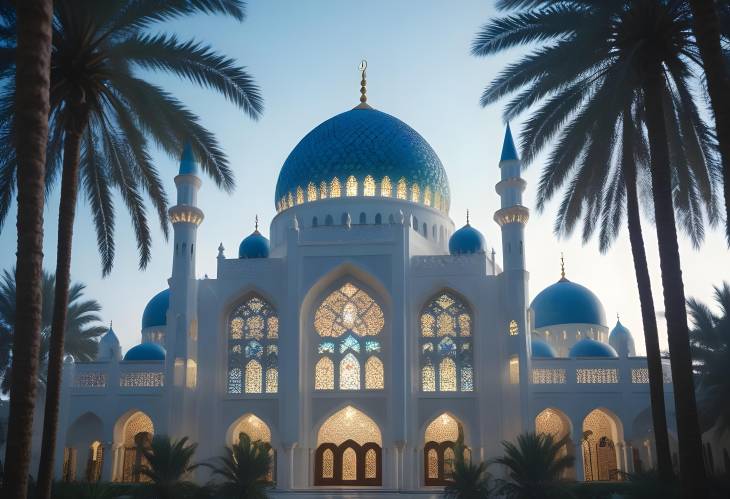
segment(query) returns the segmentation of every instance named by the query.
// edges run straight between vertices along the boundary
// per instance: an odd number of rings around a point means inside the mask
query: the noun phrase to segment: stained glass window
[[[314,183],[310,182],[308,185],[307,190],[307,200],[308,202],[315,201],[317,198],[317,189]]]
[[[418,184],[413,183],[411,190],[411,200],[414,202],[418,202],[420,199],[420,190]]]
[[[397,198],[400,199],[406,199],[407,197],[407,187],[406,182],[404,178],[402,178],[398,181],[397,186]]]
[[[298,205],[303,203],[304,201],[304,195],[303,191],[301,187],[297,187],[296,192],[296,204]]]
[[[461,299],[449,292],[442,292],[429,302],[421,313],[420,323],[421,385],[422,391],[457,391],[470,392],[474,390],[474,375],[472,357],[471,340],[473,325],[471,311]]]
[[[381,184],[381,196],[388,197],[392,196],[392,187],[390,177],[386,176],[382,179]]]
[[[348,197],[357,196],[358,192],[358,182],[354,176],[349,176],[346,181],[346,194]]]
[[[375,194],[375,182],[372,176],[369,175],[365,177],[364,182],[364,186],[363,192],[365,196],[374,196]]]
[[[353,448],[347,448],[344,452],[342,458],[342,480],[351,480],[353,481],[357,479],[357,456]]]
[[[381,308],[366,292],[355,285],[348,282],[327,296],[315,311],[314,329],[322,339],[317,345],[317,353],[320,357],[315,367],[315,389],[322,390],[338,388],[342,390],[384,389],[384,372],[382,362],[378,356],[381,352],[381,343],[373,337],[378,337],[384,326],[384,316]]]
[[[340,192],[340,183],[339,179],[336,177],[331,181],[330,188],[330,197],[332,198],[336,198],[340,197],[341,193]]]
[[[319,195],[320,199],[326,199],[327,197],[327,182],[323,180],[320,184]]]
[[[237,394],[278,393],[278,346],[279,320],[272,306],[259,296],[252,296],[234,309],[229,321],[228,388],[228,393]]]

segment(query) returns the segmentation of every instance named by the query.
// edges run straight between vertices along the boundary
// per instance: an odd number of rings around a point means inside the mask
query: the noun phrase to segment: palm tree
[[[268,497],[266,490],[272,485],[268,477],[271,466],[270,445],[259,440],[252,441],[246,433],[240,433],[239,442],[225,448],[225,455],[218,457],[216,464],[203,464],[211,469],[214,476],[222,477],[223,481],[218,488],[218,496],[224,499],[264,499]]]
[[[175,35],[147,33],[149,28],[160,22],[201,13],[223,14],[240,21],[246,16],[242,0],[143,0],[132,2],[125,0],[57,0],[55,4],[49,126],[49,158],[47,182],[51,186],[60,172],[61,180],[56,271],[57,284],[49,363],[49,375],[38,485],[42,499],[49,498],[57,427],[63,345],[74,221],[79,179],[92,208],[104,275],[111,271],[114,255],[114,213],[111,190],[118,189],[131,216],[137,241],[141,269],[146,266],[150,258],[150,235],[144,203],[145,193],[156,209],[163,231],[167,235],[167,201],[158,173],[150,161],[146,135],[151,135],[157,145],[170,155],[179,156],[184,143],[190,144],[203,169],[225,190],[233,189],[233,176],[225,156],[214,137],[183,104],[163,89],[148,82],[138,74],[138,70],[167,72],[221,94],[253,118],[260,117],[262,102],[259,90],[248,73],[233,60],[217,53],[210,46],[194,41],[181,41]],[[12,108],[0,113],[0,126],[9,127],[13,116]],[[2,29],[10,33],[14,27],[14,16],[4,16]],[[14,82],[8,81],[1,99],[10,99],[15,92]],[[12,67],[14,59],[8,56],[0,65],[0,71]],[[5,50],[12,54],[14,39],[5,39]],[[14,167],[9,161],[1,161],[0,172]],[[6,215],[0,209],[0,220]]]
[[[507,479],[497,479],[496,484],[496,493],[501,497],[505,497],[509,499],[553,499],[573,497],[570,488],[570,483],[562,478],[563,474],[574,464],[574,457],[563,453],[568,437],[556,441],[550,434],[528,432],[518,435],[515,444],[506,441],[502,443],[505,452],[504,456],[494,459],[493,463],[506,467]]]
[[[471,460],[466,458],[467,449],[464,445],[463,429],[459,428],[459,435],[454,450],[454,456],[453,469],[450,483],[444,488],[444,497],[447,499],[484,499],[488,497],[490,493],[490,477],[487,471],[487,463],[481,462],[475,465]]]
[[[716,129],[723,166],[724,191],[726,214],[726,236],[730,245],[730,95],[726,92],[730,84],[730,67],[725,59],[721,42],[722,33],[718,6],[715,1],[699,0],[690,0],[694,20],[693,27],[706,78],[706,84],[716,124]],[[729,35],[730,27],[725,25],[725,37]],[[730,10],[730,4],[725,4],[722,8]]]
[[[184,478],[199,465],[191,463],[198,445],[188,443],[188,438],[184,437],[178,440],[173,440],[167,435],[155,435],[149,445],[141,446],[140,450],[145,459],[144,463],[135,469],[135,473],[145,477],[149,482],[139,486],[136,495],[146,499],[177,499],[187,497],[192,494],[197,486]]]
[[[99,337],[108,330],[100,324],[101,319],[98,313],[102,307],[96,300],[84,298],[85,285],[81,283],[72,283],[69,293],[68,319],[66,326],[64,349],[65,355],[71,355],[76,361],[90,361],[96,358]],[[2,352],[11,350],[15,336],[14,332],[17,324],[16,281],[14,272],[6,270],[0,275],[0,391],[8,394],[12,359],[10,355],[4,356]],[[38,374],[38,383],[45,387],[47,380],[47,367],[48,362],[55,287],[55,277],[52,273],[43,272],[42,299],[43,303],[41,327],[41,339],[39,358],[41,367]]]
[[[514,46],[539,41],[543,46],[506,69],[485,91],[481,101],[485,105],[513,92],[520,92],[509,104],[504,118],[511,118],[536,103],[540,105],[526,125],[533,143],[523,142],[523,156],[528,162],[559,133],[558,142],[549,160],[555,166],[541,178],[538,207],[571,177],[570,188],[561,208],[568,216],[558,223],[573,224],[587,198],[603,194],[594,188],[607,179],[610,170],[594,159],[609,156],[616,141],[616,124],[631,106],[645,131],[649,150],[648,160],[652,202],[660,254],[665,309],[668,328],[678,428],[682,479],[685,497],[704,497],[705,487],[700,438],[691,370],[687,321],[676,230],[675,208],[680,214],[679,222],[697,244],[703,238],[703,207],[711,222],[717,221],[713,181],[716,168],[706,126],[700,120],[689,88],[696,51],[691,31],[692,18],[685,3],[679,0],[643,0],[610,2],[519,0],[500,0],[500,8],[515,8],[516,12],[485,25],[475,39],[472,51],[478,55],[489,55]],[[588,204],[584,216],[584,227],[591,226],[602,203]],[[580,195],[586,189],[589,196]]]
[[[17,44],[14,56],[17,90],[13,106],[17,108],[13,127],[17,132],[5,150],[10,151],[18,171],[0,173],[0,185],[17,178],[17,195],[18,199],[17,222],[18,239],[16,268],[20,283],[16,290],[17,296],[18,337],[13,350],[16,367],[11,383],[15,395],[10,403],[2,496],[7,499],[23,499],[27,492],[38,364],[38,352],[40,341],[42,267],[43,261],[43,226],[45,155],[48,133],[49,95],[53,0],[27,0],[12,6],[6,4],[0,5],[2,12],[15,11]],[[4,209],[7,201],[0,193],[0,210]]]
[[[694,299],[687,300],[694,328],[690,332],[693,349],[693,358],[699,382],[698,396],[700,401],[701,413],[709,428],[717,424],[721,431],[730,431],[730,284],[726,282],[721,286],[715,287],[715,298],[721,314],[716,314],[706,305]]]

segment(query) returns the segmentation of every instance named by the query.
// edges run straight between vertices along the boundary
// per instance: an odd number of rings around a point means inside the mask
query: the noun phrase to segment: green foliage
[[[120,486],[105,482],[92,483],[76,482],[69,483],[67,482],[57,482],[53,484],[51,499],[113,499],[119,497],[125,493],[127,488],[123,486]]]
[[[193,457],[197,448],[197,444],[189,444],[187,436],[175,441],[165,435],[155,435],[148,446],[142,446],[141,450],[146,461],[135,470],[141,478],[149,480],[149,483],[140,484],[135,492],[135,496],[146,499],[174,499],[192,497],[197,488],[195,484],[186,480],[186,476],[194,470],[198,465],[192,463]]]
[[[527,432],[517,436],[516,443],[506,442],[502,443],[505,453],[502,457],[494,459],[492,463],[504,466],[508,478],[496,480],[496,493],[509,499],[560,499],[573,497],[572,483],[562,478],[564,474],[574,463],[574,456],[564,455],[564,449],[567,443],[567,438],[556,441],[548,434]]]
[[[271,448],[269,444],[258,440],[252,441],[246,433],[240,433],[239,442],[225,449],[225,454],[219,457],[214,464],[203,464],[212,470],[213,476],[222,479],[216,487],[216,497],[223,499],[266,499],[268,496],[266,491],[272,485],[267,477],[271,464],[269,452]]]
[[[248,72],[233,59],[215,52],[207,43],[180,39],[174,34],[156,32],[161,23],[201,14],[220,14],[242,21],[245,16],[245,3],[240,0],[103,0],[55,0],[54,5],[54,24],[46,182],[48,191],[52,189],[61,171],[64,146],[71,129],[80,129],[80,190],[90,205],[105,275],[112,269],[115,252],[114,236],[115,224],[114,190],[118,193],[130,216],[137,241],[140,267],[145,268],[151,257],[151,236],[145,198],[153,205],[164,234],[168,235],[167,198],[162,181],[150,157],[151,143],[178,160],[185,143],[189,143],[202,169],[221,187],[230,191],[234,186],[233,174],[227,158],[213,134],[201,124],[198,117],[168,91],[146,80],[153,73],[166,73],[221,95],[251,118],[258,119],[264,106],[259,89]],[[0,230],[15,194],[14,110],[15,78],[15,12],[11,7],[0,10],[0,210]]]
[[[664,82],[662,93],[672,175],[674,203],[680,228],[686,232],[695,246],[699,246],[704,238],[705,219],[715,225],[720,219],[717,191],[718,160],[714,135],[701,117],[692,92],[698,57],[692,30],[691,12],[683,0],[639,0],[632,2],[591,2],[568,0],[560,2],[505,0],[498,5],[510,12],[487,23],[477,34],[472,45],[473,55],[488,56],[515,47],[528,46],[532,50],[504,69],[485,89],[481,103],[485,106],[512,95],[505,107],[504,119],[508,121],[530,109],[521,134],[521,157],[529,165],[546,147],[550,149],[538,186],[537,206],[540,211],[557,193],[564,189],[554,228],[557,235],[570,235],[577,226],[582,225],[582,237],[585,242],[598,230],[601,250],[606,250],[618,235],[625,216],[625,183],[628,168],[632,170],[629,181],[638,181],[643,195],[650,194],[648,175],[649,162],[643,87],[650,61],[659,61]],[[647,204],[650,219],[652,207]]]
[[[465,456],[465,450],[463,430],[459,427],[458,438],[454,450],[455,457],[453,465],[453,470],[450,483],[445,487],[444,494],[445,498],[450,499],[483,499],[489,497],[490,491],[490,476],[487,471],[487,464],[482,462],[478,464],[474,464],[471,459],[467,460]]]
[[[84,298],[85,285],[81,283],[72,283],[69,290],[69,305],[65,333],[64,352],[79,361],[89,361],[94,359],[97,352],[98,338],[108,330],[100,324],[101,318],[98,313],[102,307],[95,299],[88,300]],[[11,352],[16,309],[16,288],[15,269],[3,271],[0,275],[0,374],[2,391],[6,394],[9,387],[9,376],[12,363]],[[43,366],[47,363],[55,292],[55,274],[44,272],[42,282],[42,293],[43,301],[40,358],[42,366],[39,370],[39,382],[45,383],[46,370]]]
[[[695,370],[699,383],[698,389],[699,409],[706,430],[717,424],[720,431],[727,432],[730,428],[730,283],[724,282],[722,286],[715,287],[715,298],[720,313],[716,314],[706,305],[694,299],[688,299],[688,306],[693,325],[690,335]]]

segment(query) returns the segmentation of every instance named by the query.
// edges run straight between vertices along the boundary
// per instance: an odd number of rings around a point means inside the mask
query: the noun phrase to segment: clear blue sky
[[[494,189],[499,174],[497,165],[503,134],[500,105],[482,109],[478,104],[481,91],[503,66],[519,55],[515,51],[485,60],[469,56],[469,45],[474,32],[495,12],[489,0],[372,0],[364,3],[351,0],[250,0],[247,20],[242,24],[216,17],[200,17],[158,27],[204,41],[247,66],[262,88],[266,107],[263,119],[254,123],[220,97],[170,77],[152,76],[199,114],[203,122],[216,134],[230,158],[238,185],[232,196],[217,191],[212,182],[204,178],[199,201],[206,217],[199,230],[198,273],[215,276],[217,246],[222,241],[230,257],[236,254],[239,241],[253,230],[254,215],[259,214],[265,234],[274,211],[274,189],[279,169],[293,147],[310,130],[324,120],[357,104],[359,95],[359,60],[368,58],[368,103],[409,123],[429,141],[446,167],[452,192],[451,217],[461,226],[469,208],[472,222],[485,234],[489,246],[500,248],[499,227],[491,220],[499,201]],[[171,266],[171,248],[155,225],[153,259],[147,271],[138,271],[135,243],[128,217],[118,199],[117,256],[113,274],[103,280],[88,205],[82,198],[78,209],[72,271],[74,280],[86,283],[88,295],[102,302],[104,321],[111,320],[125,350],[140,341],[141,313],[148,299],[166,286]],[[590,287],[602,300],[611,326],[619,312],[623,323],[633,331],[639,351],[644,352],[639,306],[626,232],[608,254],[600,255],[594,243],[582,247],[579,237],[558,241],[551,232],[555,203],[540,215],[533,210],[527,229],[527,251],[531,296],[558,279],[560,251],[565,253],[568,278]],[[711,301],[712,286],[730,278],[729,254],[718,231],[710,233],[702,250],[694,252],[685,240],[681,244],[687,295]],[[46,209],[45,266],[54,269],[58,196],[54,192]],[[0,268],[10,268],[15,260],[15,212],[11,212],[0,238]],[[663,310],[653,227],[645,225],[657,310]],[[157,153],[154,158],[173,200],[177,161]],[[526,205],[533,207],[540,163],[538,159],[524,175],[528,182]],[[519,135],[520,121],[511,124]]]

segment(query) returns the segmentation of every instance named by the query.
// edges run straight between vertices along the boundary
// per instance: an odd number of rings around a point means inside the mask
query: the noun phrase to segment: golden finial
[[[561,253],[561,279],[565,279],[565,269],[564,256],[562,252]]]
[[[371,109],[367,103],[366,86],[367,83],[366,78],[366,74],[367,62],[364,58],[359,65],[359,70],[361,73],[360,104],[355,109]]]
[[[258,231],[259,222],[258,215],[255,215],[255,231]]]

